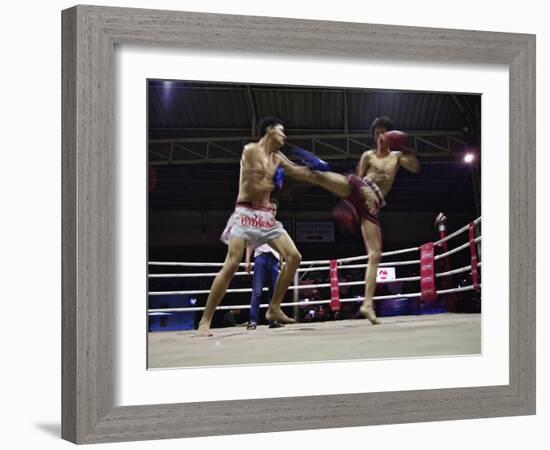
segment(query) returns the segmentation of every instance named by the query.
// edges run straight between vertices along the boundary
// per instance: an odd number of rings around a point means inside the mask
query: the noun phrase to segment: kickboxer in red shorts
[[[407,136],[399,131],[394,131],[394,124],[387,116],[374,119],[371,129],[377,148],[363,152],[355,174],[346,176],[330,171],[328,164],[307,151],[299,149],[294,153],[304,166],[297,165],[287,160],[284,165],[286,174],[296,179],[321,186],[343,199],[333,212],[333,217],[347,228],[360,227],[364,243],[369,257],[366,273],[366,281],[364,301],[359,311],[374,324],[380,323],[373,308],[373,300],[376,284],[376,275],[382,252],[382,236],[379,219],[380,209],[385,205],[384,198],[390,190],[400,166],[414,173],[420,172],[420,164],[411,150],[405,146]],[[399,149],[394,152],[391,147]]]

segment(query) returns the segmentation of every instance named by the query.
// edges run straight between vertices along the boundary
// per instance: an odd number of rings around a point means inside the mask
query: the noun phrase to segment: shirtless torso
[[[420,170],[419,162],[412,152],[404,151],[391,151],[387,140],[384,134],[389,129],[393,129],[393,124],[389,118],[381,119],[377,118],[373,125],[373,136],[376,146],[376,150],[368,150],[364,152],[357,167],[355,175],[344,175],[326,170],[319,170],[320,164],[315,161],[316,157],[302,150],[298,155],[305,167],[297,167],[288,162],[282,162],[287,174],[299,180],[323,187],[346,201],[350,205],[338,211],[337,216],[341,218],[345,228],[353,228],[355,224],[359,225],[369,258],[367,264],[364,302],[360,309],[361,313],[374,324],[380,323],[377,318],[373,306],[374,293],[376,286],[376,273],[382,254],[382,236],[379,218],[379,209],[384,203],[384,198],[392,188],[395,178],[400,167],[417,174]],[[381,126],[374,126],[378,122]]]
[[[280,305],[287,290],[301,261],[301,256],[280,222],[276,221],[270,206],[270,195],[275,186],[274,176],[280,163],[278,150],[283,146],[285,137],[283,124],[275,120],[270,120],[274,123],[261,127],[262,138],[258,141],[247,145],[243,150],[240,164],[239,189],[235,211],[229,219],[221,238],[228,246],[226,258],[220,271],[214,278],[201,320],[195,335],[201,337],[211,336],[210,327],[215,310],[225,294],[230,282],[237,270],[247,245],[257,246],[267,243],[280,254],[285,263],[277,279],[270,305],[266,313],[266,320],[292,324],[294,319],[289,318],[282,310]]]
[[[420,168],[417,160],[414,156],[408,155],[400,151],[392,151],[387,149],[383,150],[368,150],[364,152],[360,160],[357,170],[357,175],[362,179],[367,178],[374,182],[380,189],[382,196],[385,197],[391,189],[395,180],[399,168],[402,167],[412,172],[418,172]],[[364,194],[369,210],[373,211],[377,206],[377,199],[369,189],[364,189]]]
[[[237,199],[237,203],[244,202],[263,207],[270,208],[270,195],[274,189],[274,175],[280,163],[277,150],[269,151],[258,143],[251,143],[244,148],[240,164],[239,191]]]
[[[395,179],[398,170],[400,166],[400,158],[402,153],[398,151],[391,151],[384,155],[378,155],[375,150],[368,150],[362,156],[359,170],[357,175],[361,178],[368,177],[379,186],[384,196],[390,191]]]

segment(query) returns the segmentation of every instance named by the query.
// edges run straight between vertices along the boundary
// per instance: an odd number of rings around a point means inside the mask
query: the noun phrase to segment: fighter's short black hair
[[[376,128],[384,128],[387,130],[385,131],[390,131],[394,129],[395,127],[394,123],[389,117],[385,116],[382,116],[375,118],[371,125],[371,131],[374,136],[374,132]]]
[[[268,128],[273,126],[280,125],[284,125],[283,121],[275,117],[270,116],[266,116],[261,119],[258,123],[258,131],[260,136],[264,136],[266,133]]]
[[[271,197],[270,199],[270,203],[275,205],[278,209],[279,205],[279,202],[277,198]]]

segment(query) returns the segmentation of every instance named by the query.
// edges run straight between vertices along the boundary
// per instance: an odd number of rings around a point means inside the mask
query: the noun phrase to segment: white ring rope
[[[219,273],[217,272],[213,273],[182,273],[160,274],[149,274],[148,277],[151,278],[182,278],[205,277],[214,277]],[[244,272],[236,272],[234,276],[243,275],[252,275],[252,273]]]
[[[453,238],[457,236],[465,231],[469,230],[469,228],[470,224],[469,224],[452,233],[444,238],[439,240],[439,241],[434,242],[434,246],[440,244]],[[480,223],[481,221],[481,216],[474,220],[473,224],[476,225]]]
[[[192,290],[188,291],[163,291],[149,292],[149,295],[155,296],[160,295],[191,295],[206,294],[210,293],[210,290]],[[331,287],[330,283],[324,283],[320,284],[313,284],[307,285],[289,286],[287,290],[302,290]],[[416,281],[420,280],[420,276],[414,276],[412,277],[398,278],[390,280],[377,281],[377,284],[386,284],[407,281]],[[471,266],[466,266],[459,269],[443,273],[435,274],[436,277],[440,277],[454,274],[464,272],[471,270]],[[252,288],[237,288],[233,289],[227,289],[225,293],[239,293],[252,292]],[[364,285],[366,281],[363,280],[359,281],[338,283],[340,287],[345,286],[349,286]],[[262,291],[267,291],[269,290],[266,286]],[[478,266],[480,266],[482,262],[478,262]]]
[[[434,260],[436,260],[436,261],[444,257],[448,256],[466,248],[469,248],[470,244],[469,242],[467,243],[462,245],[454,249],[442,254],[434,256]],[[478,237],[474,239],[475,244],[476,243],[480,241],[481,241],[481,236]]]
[[[369,264],[343,264],[357,261],[368,260],[368,254],[353,257],[337,259],[338,269],[342,270],[347,269],[366,268]],[[204,311],[205,307],[181,307],[179,308],[157,308],[148,310],[149,315],[160,315],[178,312],[193,312]],[[168,266],[204,267],[222,267],[223,263],[148,262],[149,265]],[[319,260],[317,261],[303,261],[302,264],[311,266],[299,268],[296,272],[314,272],[330,270],[330,266],[312,267],[318,265],[329,264],[331,260]],[[149,278],[168,278],[213,277],[218,273],[188,273],[186,274],[149,274]],[[281,303],[280,307],[287,307],[308,306],[330,304],[332,300],[304,300],[299,302]],[[153,296],[159,295],[208,294],[211,290],[196,290],[194,291],[180,291],[148,292]],[[417,298],[423,294],[417,292],[409,294],[396,294],[374,297],[373,300]],[[290,286],[287,290],[306,290],[332,287],[330,283]],[[379,263],[379,267],[390,266],[400,266],[416,264],[420,264],[420,260],[411,260],[409,261],[387,262]],[[475,286],[465,286],[457,288],[436,291],[438,295],[475,290]],[[377,284],[385,284],[409,281],[419,281],[421,276],[414,276],[390,280],[378,281]],[[434,262],[469,247],[469,242],[447,252],[434,257]],[[470,271],[472,266],[466,266],[452,271],[434,274],[437,278]],[[388,256],[408,253],[420,250],[420,246],[382,253],[382,256]],[[438,245],[459,235],[470,228],[469,224],[433,244]],[[250,309],[250,303],[243,305],[233,305],[217,306],[215,310]],[[365,280],[339,283],[339,287],[365,285]],[[357,296],[353,298],[340,299],[340,303],[351,302],[362,302],[365,297]],[[225,293],[239,293],[252,292],[251,287],[241,289],[228,289]],[[235,276],[250,275],[250,272],[236,272]],[[481,221],[481,216],[472,223],[477,224]],[[473,241],[477,243],[481,241],[481,235]],[[267,308],[270,304],[261,304],[260,308]],[[244,267],[246,263],[240,263],[239,267]],[[262,291],[268,291],[268,288],[263,288]],[[477,266],[482,266],[480,261]]]
[[[195,267],[222,267],[224,263],[212,263],[190,262],[158,262],[152,261],[147,264],[157,266],[172,266]],[[381,253],[381,257],[406,253],[420,250],[419,246],[406,249],[386,252]],[[339,264],[347,262],[352,262],[360,260],[368,259],[368,255],[360,255],[358,256],[338,259],[336,260]],[[310,265],[329,264],[331,260],[319,260],[315,261],[302,261],[301,265]],[[246,263],[240,263],[239,266],[244,267]]]
[[[412,247],[410,248],[404,249],[386,252],[382,252],[381,256],[389,256],[407,253],[420,250],[420,247]],[[349,262],[353,262],[361,260],[368,259],[368,255],[360,255],[355,257],[341,258],[336,260],[338,264]],[[329,264],[331,260],[318,260],[316,261],[304,261],[301,263],[305,265],[309,264],[313,265],[322,264]]]
[[[175,273],[170,274],[149,274],[149,278],[179,278],[202,277],[214,277],[219,273],[197,273],[189,274]],[[326,271],[330,270],[330,266],[321,267],[302,269],[298,269],[297,272],[311,272]],[[400,264],[396,263],[379,263],[379,267],[387,266],[402,265],[414,264],[415,263],[419,264],[420,261],[405,261]],[[358,264],[360,265],[355,265],[338,267],[339,270],[361,268],[367,268],[369,264]],[[248,274],[247,272],[237,272],[234,276],[241,275],[252,275],[252,273]]]
[[[185,307],[183,308],[163,308],[149,309],[148,314],[155,313],[188,312],[193,312],[204,311],[205,307]],[[287,303],[282,303],[280,307],[316,305],[325,304],[330,304],[331,300],[319,300],[317,301],[306,301]],[[412,293],[410,294],[398,294],[374,297],[373,300],[381,300],[395,298],[399,299],[420,297],[422,293]],[[475,286],[471,285],[462,287],[437,291],[438,295],[474,290]],[[250,304],[246,305],[230,305],[218,306],[215,310],[228,310],[237,309],[241,310],[246,309],[250,309]],[[340,302],[362,302],[365,298],[359,296],[355,298],[340,299]],[[261,304],[260,308],[267,308],[270,304]],[[481,284],[478,285],[481,289]]]
[[[446,272],[435,274],[436,277],[440,277],[452,275],[469,271],[471,270],[471,265],[470,265],[462,268],[453,270]],[[481,266],[483,262],[479,262],[478,261],[477,266]]]
[[[213,273],[188,273],[184,274],[180,273],[164,274],[149,274],[148,278],[179,278],[202,277],[215,277],[219,272]],[[408,260],[410,261],[387,262],[383,262],[379,263],[378,267],[396,266],[420,264],[420,260]],[[324,267],[303,268],[297,269],[297,273],[304,272],[309,272],[326,271],[330,270],[330,266],[322,266]],[[357,265],[350,265],[338,266],[338,270],[363,268],[367,268],[369,264],[359,264]],[[250,274],[246,272],[236,272],[234,276],[241,275],[252,275],[252,271]]]

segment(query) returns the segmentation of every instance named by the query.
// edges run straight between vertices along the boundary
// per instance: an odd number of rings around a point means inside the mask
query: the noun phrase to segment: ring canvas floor
[[[260,326],[252,332],[245,327],[213,328],[213,338],[194,338],[194,331],[162,332],[151,332],[148,336],[148,369],[192,367],[332,361],[342,361],[364,359],[422,357],[481,354],[481,314],[466,314],[446,313],[420,316],[401,316],[381,318],[384,324],[373,326],[366,320],[349,320],[291,324],[279,329],[271,329],[266,326]]]

